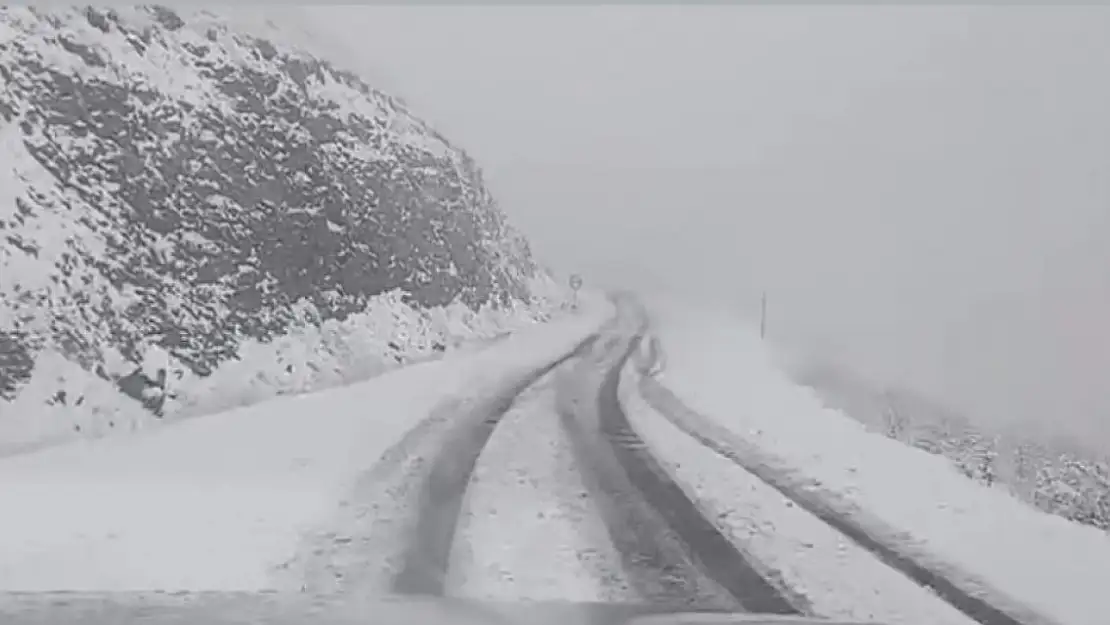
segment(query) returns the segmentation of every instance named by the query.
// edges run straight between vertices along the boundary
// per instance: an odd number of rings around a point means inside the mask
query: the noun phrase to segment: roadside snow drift
[[[632,362],[622,373],[620,393],[622,406],[634,428],[678,484],[734,546],[756,564],[761,574],[786,593],[794,605],[821,617],[881,623],[885,625],[975,625],[972,620],[888,566],[742,467],[711,451],[654,410],[639,393],[640,373]]]
[[[271,570],[293,556],[300,536],[325,521],[356,476],[371,467],[383,452],[442,401],[463,401],[496,391],[508,380],[559,359],[592,332],[612,313],[610,306],[600,303],[578,315],[529,328],[477,353],[459,353],[389,373],[368,382],[318,393],[277,399],[164,427],[89,441],[80,441],[0,461],[0,590],[258,590],[272,587]]]
[[[45,349],[39,356],[35,374],[8,403],[0,399],[0,457],[79,438],[92,438],[163,425],[167,421],[249,405],[275,396],[305,393],[366,380],[396,368],[480,343],[564,313],[570,302],[558,299],[558,286],[546,277],[530,281],[535,293],[547,293],[546,297],[533,297],[533,305],[483,306],[474,310],[460,303],[428,308],[415,307],[399,289],[370,298],[364,310],[341,321],[332,318],[316,325],[310,307],[302,308],[303,322],[267,342],[247,338],[238,347],[238,357],[220,364],[211,374],[201,377],[173,364],[171,355],[157,348],[148,350],[141,372],[147,379],[156,379],[159,370],[169,371],[163,385],[144,388],[144,397],[158,401],[160,418],[115,385],[53,351]],[[127,371],[125,364],[116,371]]]
[[[791,382],[776,366],[757,333],[736,317],[666,299],[648,300],[654,330],[664,351],[665,368],[658,378],[691,408],[796,472],[795,478],[872,516],[901,533],[908,549],[922,551],[985,583],[1017,605],[1023,604],[1054,622],[1070,625],[1104,625],[1107,621],[1104,595],[1110,575],[1110,538],[1104,532],[1037,511],[1000,490],[984,487],[965,478],[944,459],[865,430],[862,425],[839,412],[824,408],[812,392]]]

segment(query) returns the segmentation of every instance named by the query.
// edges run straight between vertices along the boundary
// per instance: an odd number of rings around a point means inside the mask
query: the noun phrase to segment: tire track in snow
[[[429,525],[428,514],[441,514],[428,490],[442,484],[445,472],[449,474],[458,456],[477,455],[484,441],[472,441],[477,447],[470,451],[458,434],[489,427],[507,410],[518,391],[591,344],[594,337],[585,339],[576,349],[539,371],[532,372],[496,395],[466,397],[437,405],[429,415],[418,421],[364,473],[358,477],[352,489],[339,504],[335,517],[301,542],[294,557],[273,574],[278,589],[295,590],[323,597],[380,596],[402,591],[419,594],[441,594],[435,590],[436,568],[447,560],[422,542],[430,533],[438,546],[451,537],[434,534],[445,531],[443,525]],[[458,498],[467,479],[463,473]]]
[[[323,596],[359,594],[380,595],[389,591],[393,574],[400,568],[406,528],[412,524],[411,511],[416,507],[419,488],[429,469],[430,460],[444,443],[453,413],[467,410],[466,402],[458,402],[438,408],[407,431],[401,439],[386,451],[371,469],[358,478],[351,492],[340,502],[337,516],[322,530],[303,542],[293,560],[282,566],[278,587]]]
[[[588,493],[554,410],[553,378],[557,371],[524,392],[494,432],[479,460],[468,486],[453,548],[447,585],[448,595],[484,600],[571,601],[578,602],[620,602],[638,598],[621,568],[619,556],[609,541],[607,531]]]
[[[689,408],[669,389],[653,377],[645,375],[640,378],[640,393],[652,408],[705,447],[751,473],[805,510],[871,553],[892,569],[898,571],[919,585],[930,590],[969,618],[983,625],[1061,625],[979,579],[915,547],[908,537],[809,481],[795,475],[782,461],[763,452],[741,437]]]
[[[403,540],[404,548],[399,569],[392,580],[392,590],[400,594],[443,595],[448,567],[458,519],[467,485],[478,458],[497,425],[519,395],[538,380],[565,362],[589,350],[596,338],[593,334],[575,349],[549,365],[526,376],[501,393],[481,402],[473,409],[459,415],[423,477],[417,500],[415,522]]]
[[[689,436],[651,408],[637,391],[637,373],[627,367],[623,374],[621,395],[626,414],[673,478],[697,501],[700,509],[753,563],[762,564],[765,576],[778,580],[778,586],[791,594],[794,605],[809,605],[807,612],[827,618],[898,625],[973,625],[973,621],[928,590],[914,583],[744,469],[717,454],[708,452],[700,442]]]
[[[754,569],[698,510],[675,483],[665,473],[630,426],[620,406],[616,390],[621,368],[640,342],[638,336],[629,340],[609,340],[602,345],[601,362],[583,362],[575,371],[574,379],[563,383],[559,401],[562,420],[572,440],[579,463],[588,471],[590,482],[608,526],[611,540],[621,553],[626,570],[644,600],[688,609],[731,610],[741,608],[756,612],[798,615],[799,611]]]

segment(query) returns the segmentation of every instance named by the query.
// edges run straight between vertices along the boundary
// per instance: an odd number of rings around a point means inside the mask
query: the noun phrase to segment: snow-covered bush
[[[843,371],[830,367],[813,367],[799,374],[799,381],[814,388],[826,403],[888,437],[946,458],[967,477],[987,486],[1005,488],[1023,501],[1041,510],[1076,522],[1110,531],[1110,460],[1060,440],[1040,440],[1013,429],[990,431],[973,424],[965,417],[904,390],[875,391],[871,385]]]
[[[321,323],[310,303],[298,304],[298,321],[290,331],[266,343],[248,338],[238,345],[236,357],[223,363],[207,376],[200,376],[157,346],[146,346],[141,367],[135,368],[111,348],[106,350],[98,370],[90,371],[53,349],[42,349],[35,359],[30,380],[15,391],[11,401],[0,400],[0,455],[57,441],[134,430],[162,421],[205,414],[258,402],[276,396],[309,392],[365,380],[403,365],[436,356],[469,343],[491,339],[533,323],[549,320],[566,308],[567,297],[544,283],[551,278],[537,278],[546,294],[527,303],[514,301],[507,305],[485,305],[476,311],[459,302],[426,310],[411,306],[399,289],[372,298],[365,310],[340,322],[333,318]]]
[[[25,386],[20,387],[12,402],[0,402],[0,452],[20,450],[57,439],[101,435],[114,431],[134,430],[151,419],[151,413],[145,409],[140,402],[123,395],[115,383],[84,369],[55,350],[46,348],[38,354],[34,366],[35,373]]]

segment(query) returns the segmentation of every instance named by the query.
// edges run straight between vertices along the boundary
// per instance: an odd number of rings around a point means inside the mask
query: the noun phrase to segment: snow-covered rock
[[[207,386],[209,403],[237,403],[254,395],[253,386],[296,390],[353,376],[344,366],[363,374],[408,356],[360,351],[371,338],[397,352],[431,350],[457,321],[471,334],[485,334],[458,309],[497,311],[496,334],[508,319],[539,318],[563,304],[544,290],[533,302],[531,286],[552,282],[533,260],[526,240],[506,222],[473,160],[394,99],[321,58],[284,42],[273,28],[258,30],[202,10],[177,11],[155,6],[102,8],[0,7],[0,444],[16,429],[30,442],[66,431],[113,428],[200,401],[195,389]],[[41,410],[77,413],[101,426],[37,414]],[[109,402],[120,389],[135,400]],[[239,370],[235,375],[214,373],[226,367]]]

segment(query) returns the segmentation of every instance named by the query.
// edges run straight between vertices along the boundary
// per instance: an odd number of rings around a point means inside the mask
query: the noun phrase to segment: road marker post
[[[761,340],[765,339],[766,327],[767,299],[767,294],[765,290],[763,290],[761,298],[760,332]]]

